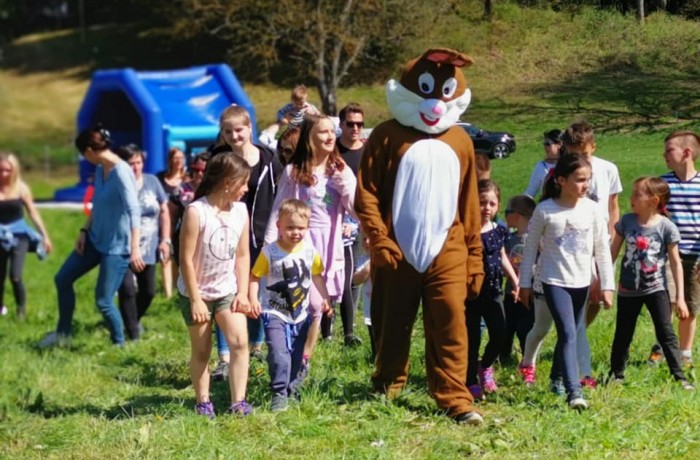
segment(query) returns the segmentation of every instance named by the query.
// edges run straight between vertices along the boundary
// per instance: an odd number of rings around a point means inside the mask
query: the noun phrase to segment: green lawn
[[[350,351],[341,346],[341,337],[319,344],[301,403],[280,414],[270,413],[266,365],[255,362],[250,369],[249,398],[257,410],[246,420],[221,415],[213,423],[193,415],[194,394],[188,376],[189,346],[186,331],[174,302],[157,298],[144,321],[145,339],[122,350],[113,349],[92,300],[95,272],[79,281],[74,340],[70,348],[41,352],[33,345],[56,324],[57,310],[52,278],[72,246],[83,216],[77,212],[42,210],[57,251],[43,263],[29,256],[25,272],[29,301],[27,322],[18,322],[12,314],[0,319],[0,345],[4,356],[0,368],[0,457],[9,458],[432,458],[454,458],[474,455],[486,458],[675,458],[697,458],[700,453],[700,438],[693,423],[700,418],[699,394],[683,392],[670,378],[666,367],[648,368],[644,361],[654,338],[648,314],[641,316],[626,383],[587,392],[591,409],[581,414],[568,410],[562,399],[548,393],[546,385],[555,333],[548,337],[538,368],[538,380],[533,389],[523,387],[514,367],[497,368],[500,394],[481,404],[487,423],[477,430],[455,425],[437,411],[426,390],[422,329],[417,324],[413,342],[409,387],[397,401],[387,401],[370,394],[369,378],[372,370],[364,327],[358,328],[366,344]],[[618,163],[626,190],[637,174],[662,172],[661,135],[618,136],[600,135],[599,151]],[[522,142],[512,158],[494,162],[494,178],[502,185],[504,198],[523,191],[532,165],[540,156],[538,141]],[[603,312],[590,331],[594,369],[598,376],[605,375],[614,325],[614,311]],[[228,402],[228,386],[219,382],[212,387],[213,400],[221,412]],[[4,301],[13,309],[8,284]],[[626,197],[622,199],[623,210],[628,208]]]

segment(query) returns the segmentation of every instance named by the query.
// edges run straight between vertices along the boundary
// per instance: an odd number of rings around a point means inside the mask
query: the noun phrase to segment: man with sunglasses
[[[343,238],[345,261],[345,286],[340,309],[344,335],[344,345],[352,347],[361,345],[361,340],[354,332],[355,309],[359,291],[351,282],[354,271],[354,255],[358,249],[359,224],[346,213],[343,226]],[[339,122],[341,134],[336,141],[337,147],[343,159],[356,176],[364,146],[364,141],[361,136],[364,126],[364,113],[362,108],[359,104],[351,102],[341,109],[339,113]],[[332,332],[331,324],[332,318],[323,317],[322,322],[322,332],[324,337],[329,337]]]

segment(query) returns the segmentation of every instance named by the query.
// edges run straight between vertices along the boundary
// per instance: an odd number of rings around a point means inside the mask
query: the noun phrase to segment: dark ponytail
[[[225,152],[214,156],[209,160],[202,180],[195,193],[195,200],[211,193],[224,182],[225,179],[230,178],[232,182],[238,186],[242,185],[244,181],[247,181],[250,174],[251,168],[245,160],[232,152]]]
[[[108,130],[103,127],[99,122],[95,126],[81,131],[75,140],[75,145],[82,156],[87,148],[89,148],[97,152],[107,150],[111,144],[111,136]]]
[[[558,198],[561,193],[561,188],[556,179],[559,177],[567,178],[577,170],[583,167],[591,167],[589,161],[582,156],[577,154],[565,153],[558,160],[554,168],[550,169],[548,176],[545,181],[542,194],[541,201],[552,198]]]

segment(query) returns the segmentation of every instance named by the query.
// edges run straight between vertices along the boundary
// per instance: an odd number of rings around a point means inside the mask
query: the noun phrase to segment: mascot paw
[[[397,244],[389,239],[385,239],[379,242],[375,242],[372,247],[372,254],[371,259],[372,265],[378,268],[383,268],[390,267],[394,269],[398,268],[398,262],[402,260],[403,256],[401,251]]]

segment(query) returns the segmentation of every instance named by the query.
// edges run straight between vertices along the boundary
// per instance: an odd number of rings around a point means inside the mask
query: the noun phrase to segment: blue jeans
[[[59,318],[56,331],[60,334],[70,335],[72,331],[72,321],[76,302],[73,284],[81,277],[99,264],[99,273],[95,289],[95,301],[109,328],[112,342],[119,345],[124,343],[125,339],[123,322],[119,311],[114,302],[114,298],[121,283],[129,263],[129,255],[115,255],[103,254],[98,251],[87,236],[82,256],[75,251],[72,252],[59,270],[54,279],[58,295]]]
[[[543,283],[543,289],[545,298],[557,330],[557,340],[554,354],[553,369],[560,369],[566,390],[569,395],[580,391],[580,383],[578,377],[577,344],[577,327],[584,319],[585,306],[588,298],[589,287],[579,288],[567,288]]]
[[[308,317],[304,322],[295,325],[289,324],[273,314],[261,314],[265,330],[265,335],[268,348],[267,359],[270,377],[270,386],[273,393],[291,397],[295,397],[304,378],[302,371],[303,352],[312,318]]]

